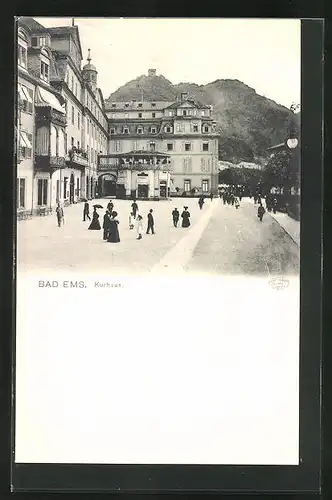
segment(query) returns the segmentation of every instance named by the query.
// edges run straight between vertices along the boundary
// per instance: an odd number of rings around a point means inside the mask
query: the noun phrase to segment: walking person
[[[213,194],[211,191],[210,195],[211,203],[213,200]]]
[[[200,210],[202,210],[204,203],[204,199],[202,195],[199,199],[198,203]]]
[[[172,212],[173,223],[174,227],[177,227],[180,215],[180,214],[177,208],[175,208]]]
[[[238,209],[240,207],[240,203],[238,198],[236,196],[234,199],[234,204],[236,209]]]
[[[103,218],[103,240],[107,241],[109,231],[110,223],[110,214],[108,210],[106,210],[106,211]]]
[[[276,197],[273,197],[272,204],[273,213],[276,214],[277,210],[277,206],[278,202]]]
[[[129,229],[132,230],[134,229],[135,221],[134,213],[132,211],[129,216]]]
[[[136,215],[138,211],[138,206],[136,202],[136,200],[134,200],[131,206],[133,214],[134,214],[134,218],[136,219]]]
[[[114,206],[114,204],[110,201],[107,206],[107,209],[110,215],[112,214]]]
[[[60,226],[63,225],[64,221],[64,213],[63,209],[58,201],[56,209],[56,213],[57,219],[58,227],[62,227]]]
[[[190,214],[186,205],[184,208],[184,210],[181,215],[182,219],[182,227],[185,228],[190,226]]]
[[[257,215],[260,221],[261,222],[262,222],[264,214],[265,214],[265,210],[261,202],[259,206],[258,205]]]
[[[117,214],[118,215],[116,211],[113,211],[110,218],[109,223],[109,228],[107,242],[115,243],[119,243],[120,241],[119,231],[118,228],[119,222],[117,218]]]
[[[155,234],[154,229],[154,222],[153,211],[151,208],[150,210],[147,217],[148,221],[146,234],[149,234],[151,228],[152,234]]]
[[[92,216],[92,221],[89,227],[87,228],[90,230],[100,230],[101,228],[99,220],[99,215],[95,206],[94,209]]]
[[[143,225],[143,219],[141,215],[138,215],[136,220],[136,224],[137,238],[138,240],[142,239]]]
[[[91,222],[91,219],[89,215],[89,205],[88,201],[85,201],[83,211],[83,221],[85,222],[87,217]]]

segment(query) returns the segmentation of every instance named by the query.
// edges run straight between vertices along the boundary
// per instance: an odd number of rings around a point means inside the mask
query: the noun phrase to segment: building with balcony
[[[191,99],[187,93],[182,93],[181,98],[175,102],[158,101],[154,102],[135,101],[106,103],[106,114],[108,118],[110,139],[108,155],[111,158],[132,152],[158,153],[169,157],[170,178],[169,183],[170,193],[216,193],[218,188],[218,135],[216,131],[216,123],[212,116],[212,108]],[[113,188],[104,194],[114,194],[115,188]],[[100,175],[105,176],[105,172],[100,170]],[[99,169],[103,166],[100,162]],[[150,190],[149,197],[153,194]]]
[[[46,28],[29,17],[20,17],[18,23],[17,48],[18,52],[17,131],[17,205],[19,209],[35,211],[42,207],[54,207],[57,201],[70,203],[74,203],[85,197],[92,198],[96,196],[98,154],[108,153],[108,141],[107,118],[105,113],[103,96],[97,85],[97,70],[91,63],[90,51],[87,64],[81,68],[83,58],[79,34],[77,26],[67,26],[56,28]]]

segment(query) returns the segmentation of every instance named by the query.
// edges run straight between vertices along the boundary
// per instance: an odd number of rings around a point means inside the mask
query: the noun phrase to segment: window
[[[77,115],[77,119],[78,129],[80,129],[80,114],[78,111]]]
[[[184,180],[184,191],[187,192],[191,191],[191,181],[189,180]]]
[[[40,71],[40,78],[43,80],[48,82],[49,80],[49,66],[46,62],[42,61],[41,60]]]
[[[76,82],[75,84],[75,94],[77,97],[78,93],[78,87]]]
[[[121,147],[120,141],[116,141],[115,146],[115,151],[118,152],[120,151]]]
[[[40,206],[47,205],[48,193],[48,179],[38,179],[38,188],[37,205]]]
[[[156,103],[152,102],[154,103],[151,103],[151,106],[154,107],[156,106]]]
[[[173,116],[173,111],[169,110],[171,111],[168,111],[168,116]]]
[[[19,97],[22,105],[22,111],[28,113],[33,113],[33,90],[26,87],[22,85],[19,85],[18,88]]]
[[[23,45],[18,44],[18,64],[23,67],[26,68],[27,68],[27,48],[22,46]]]
[[[116,104],[114,103],[112,103],[112,107],[115,108],[116,106]]]
[[[74,108],[72,105],[72,123],[74,126]]]
[[[32,134],[29,134],[21,130],[20,135],[20,142],[21,152],[22,158],[28,159],[32,157]]]
[[[202,191],[204,192],[208,192],[209,190],[209,180],[203,180],[202,183]]]
[[[193,132],[198,132],[198,125],[193,125]]]
[[[115,128],[111,128],[110,130],[110,134],[115,134]]]
[[[143,132],[143,130],[140,126],[138,129],[137,127],[137,132],[138,134],[142,134]]]
[[[142,107],[142,103],[138,103],[138,107]]]
[[[165,128],[165,132],[167,133],[171,133],[172,131],[172,127],[168,126],[166,127]]]
[[[151,127],[150,132],[153,134],[157,133],[156,132],[156,128],[155,127]]]
[[[123,130],[123,134],[129,134],[129,129],[126,127],[124,127]]]
[[[152,118],[155,118],[156,114],[154,111],[152,114]]]
[[[185,151],[191,151],[191,143],[185,143]]]
[[[169,151],[173,151],[173,143],[168,143],[167,146],[167,150]]]
[[[138,117],[141,118],[142,118],[142,113],[138,113]]]
[[[209,143],[203,143],[203,151],[209,151]]]
[[[203,128],[203,132],[206,133],[210,132],[209,131],[209,127],[208,126],[204,126]]]
[[[47,45],[47,41],[46,37],[39,37],[39,45],[40,47],[45,46]]]
[[[201,112],[201,116],[204,116],[205,115],[205,111],[203,109]]]
[[[150,142],[149,147],[150,145],[150,150],[153,151],[157,150],[156,149],[156,145],[155,142]]]
[[[125,107],[128,108],[129,107],[129,103],[125,103]]]
[[[24,178],[18,178],[17,181],[17,207],[20,209],[25,208],[25,201],[26,183],[26,179]]]
[[[187,116],[187,111],[185,110],[183,110],[183,116]]]

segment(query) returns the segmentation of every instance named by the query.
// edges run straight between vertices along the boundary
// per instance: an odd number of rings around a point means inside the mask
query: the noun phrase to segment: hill
[[[177,99],[182,92],[189,92],[190,97],[208,105],[213,105],[214,115],[217,122],[217,130],[220,135],[219,148],[220,159],[237,163],[241,161],[251,161],[265,155],[267,148],[284,141],[287,136],[290,121],[294,116],[290,110],[263,96],[257,94],[255,90],[237,80],[219,80],[203,85],[198,85],[194,83],[181,83],[174,85],[162,75],[142,75],[129,82],[110,95],[106,102],[126,101],[134,99],[141,100],[143,91],[144,99],[149,101],[158,100],[172,101]]]

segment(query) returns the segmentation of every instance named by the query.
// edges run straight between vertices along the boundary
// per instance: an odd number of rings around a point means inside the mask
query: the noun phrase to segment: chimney
[[[181,102],[186,101],[188,98],[188,92],[182,92],[181,95]]]
[[[156,76],[156,69],[149,69],[148,72],[148,76]]]

